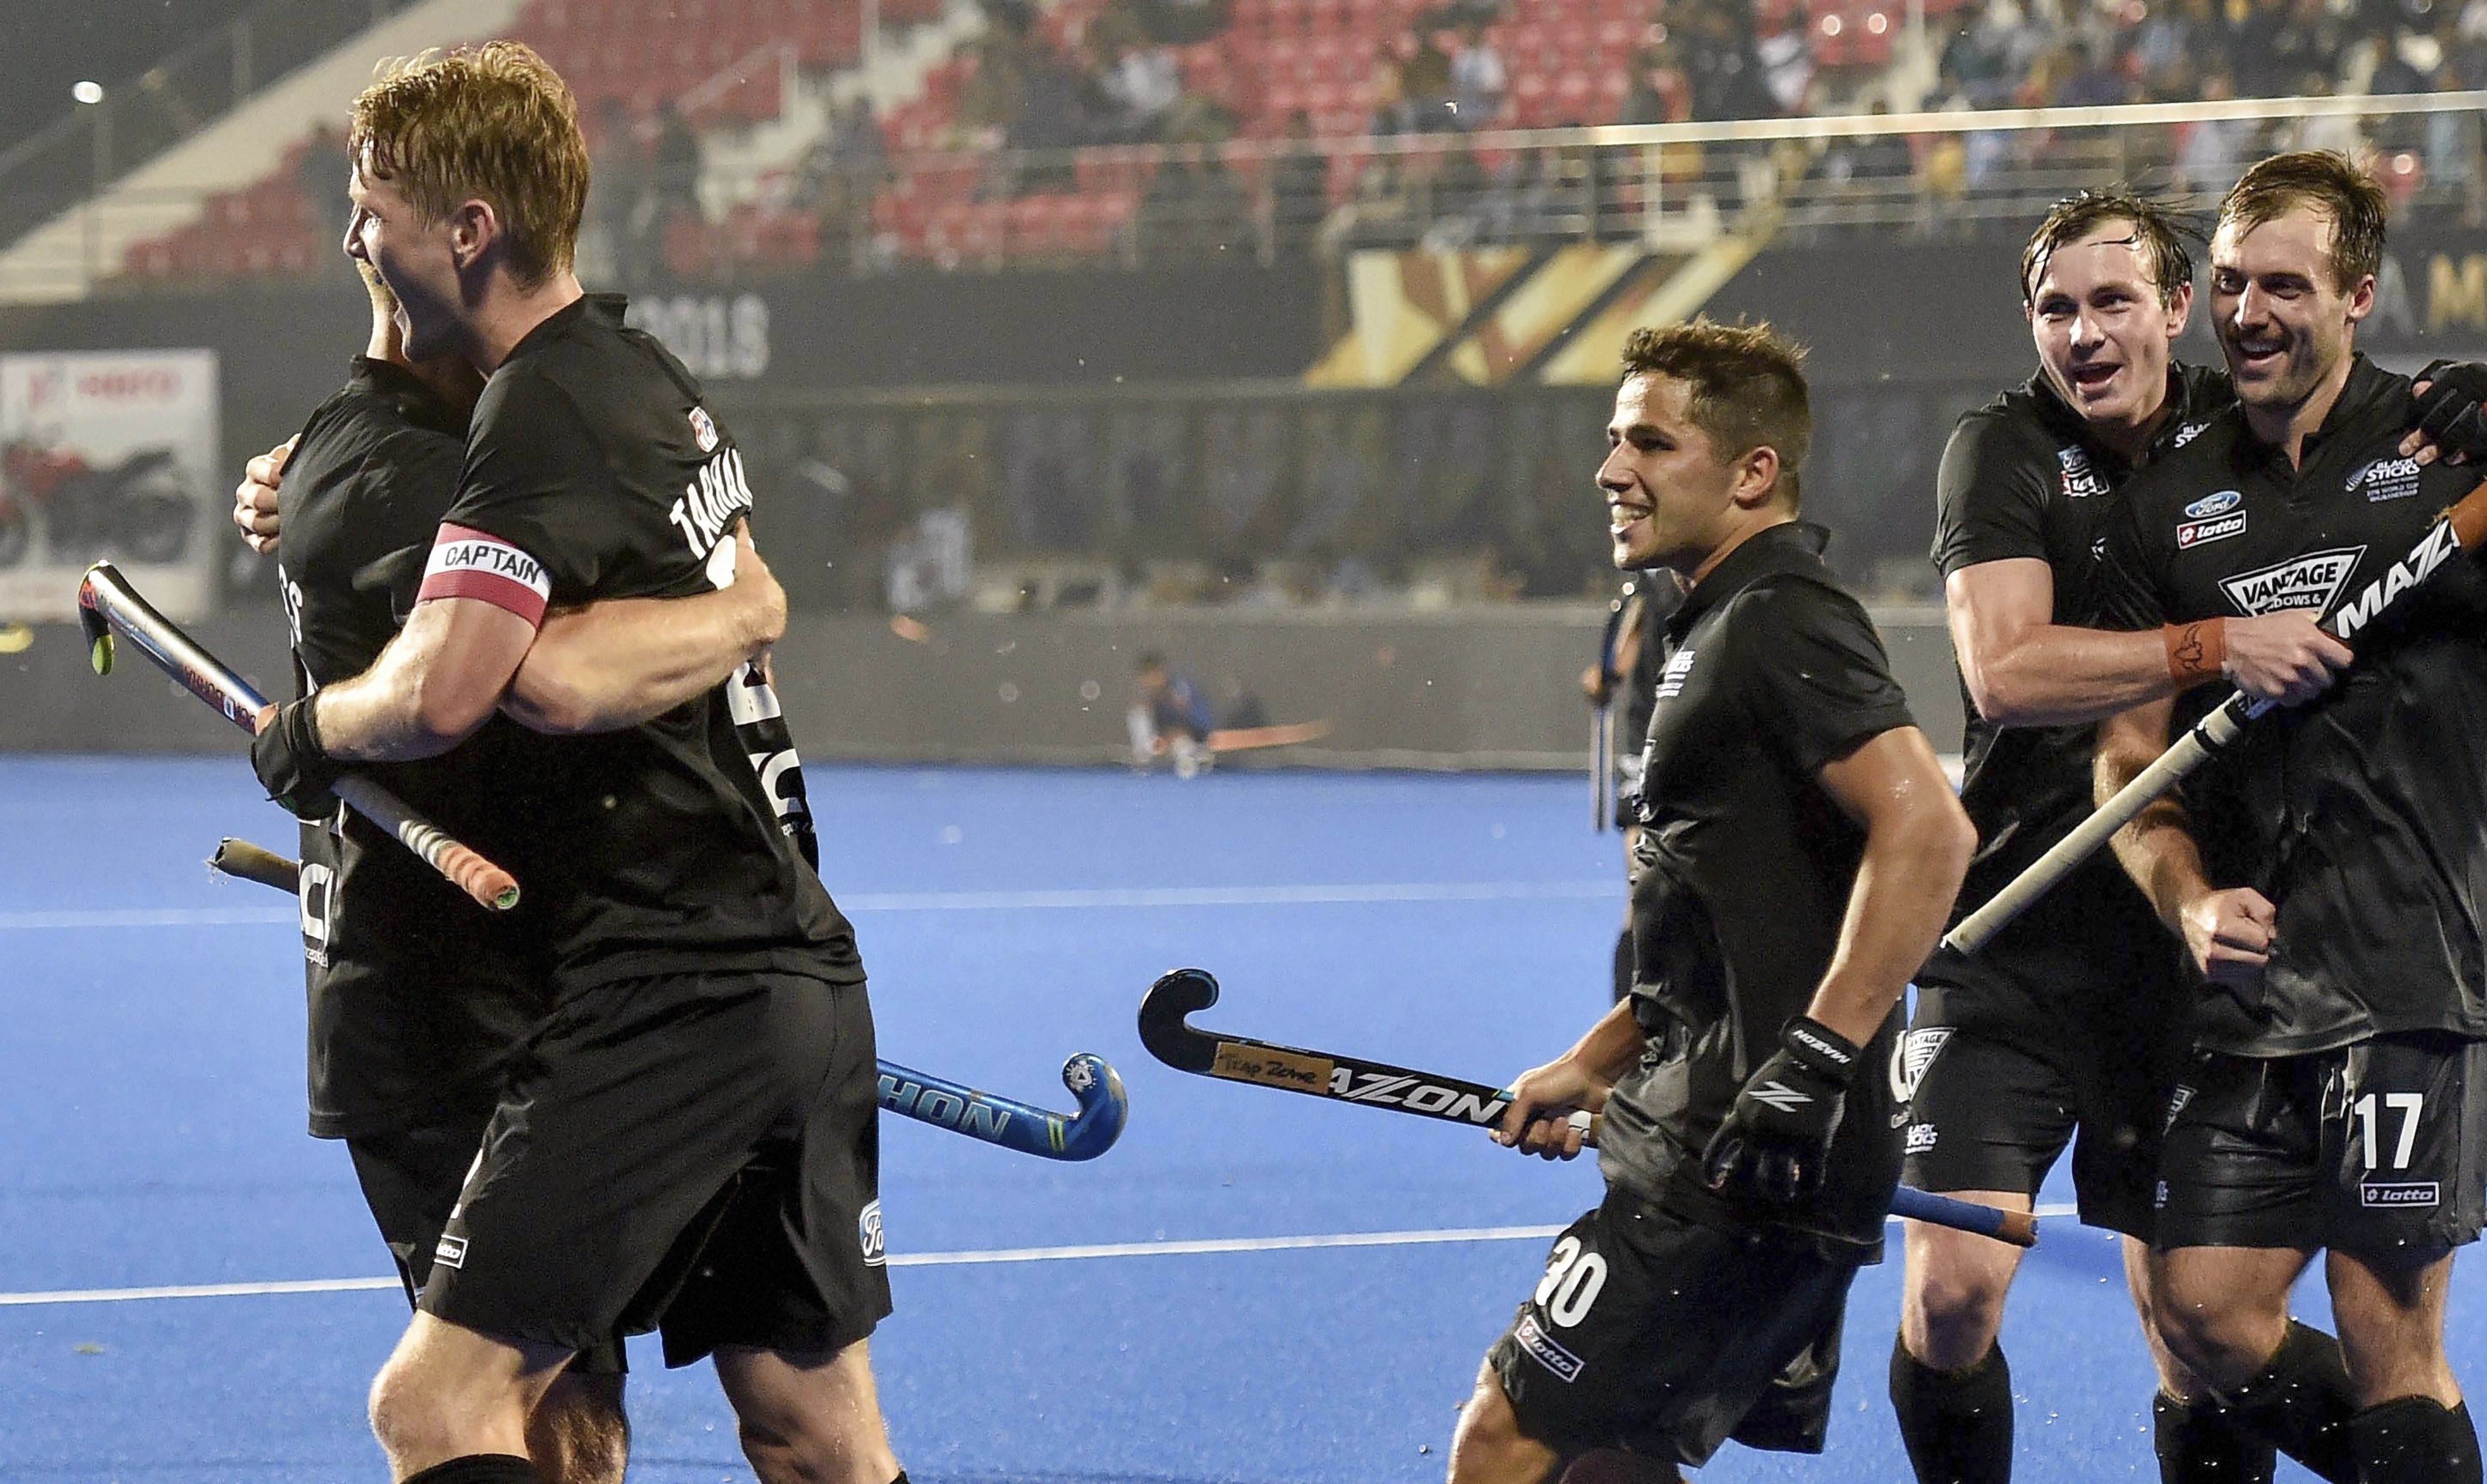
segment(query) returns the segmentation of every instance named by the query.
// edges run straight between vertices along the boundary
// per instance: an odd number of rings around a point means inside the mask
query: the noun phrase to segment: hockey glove
[[[2428,390],[2413,399],[2417,429],[2436,442],[2443,458],[2454,463],[2487,464],[2487,418],[2482,418],[2481,402],[2487,400],[2487,365],[2438,360],[2425,367],[2417,379],[2428,381]]]
[[[1768,1202],[1790,1206],[1808,1198],[1822,1184],[1830,1148],[1843,1113],[1845,1093],[1853,1082],[1861,1059],[1861,1049],[1809,1017],[1798,1016],[1782,1028],[1780,1049],[1752,1073],[1704,1152],[1704,1175],[1711,1190],[1725,1191],[1736,1185]]]
[[[300,819],[315,823],[331,817],[339,803],[328,788],[345,771],[323,749],[319,734],[312,697],[307,697],[281,705],[257,732],[252,747],[253,770],[272,799]]]

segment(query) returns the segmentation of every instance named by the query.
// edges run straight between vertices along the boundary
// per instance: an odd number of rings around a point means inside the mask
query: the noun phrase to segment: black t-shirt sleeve
[[[1795,580],[1757,586],[1739,598],[1738,658],[1756,677],[1757,734],[1784,751],[1800,774],[1810,777],[1881,733],[1914,724],[1904,692],[1890,675],[1886,652],[1867,615],[1851,596],[1809,581]]]
[[[2047,501],[2059,470],[2042,465],[2028,446],[2002,419],[1989,412],[1972,412],[1960,420],[1946,445],[1938,475],[1938,518],[1932,559],[1944,578],[1960,569],[1991,561],[2015,558],[2050,559],[2045,527]]]
[[[553,602],[568,605],[609,595],[598,591],[628,534],[613,519],[616,504],[600,486],[608,464],[604,450],[572,398],[548,378],[524,373],[493,379],[478,405],[458,485],[458,494],[444,523],[500,538],[541,564],[550,581]]]
[[[2139,513],[2138,490],[2130,487],[2108,526],[2096,582],[2098,627],[2110,630],[2135,630],[2157,628],[2166,622],[2165,603]]]

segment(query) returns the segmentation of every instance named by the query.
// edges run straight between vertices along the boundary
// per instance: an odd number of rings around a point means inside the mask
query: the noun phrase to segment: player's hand
[[[1594,706],[1607,706],[1611,694],[1611,678],[1605,673],[1600,666],[1592,665],[1582,672],[1580,683],[1585,697]]]
[[[2222,667],[2226,678],[2249,696],[2292,706],[2311,700],[2331,687],[2336,672],[2346,667],[2354,658],[2349,646],[2318,628],[2319,609],[2299,609],[2248,618],[2230,618],[2224,624],[2225,657]]]
[[[251,752],[254,770],[270,798],[300,819],[314,823],[332,817],[339,804],[329,788],[345,770],[326,753],[320,738],[312,696],[270,708],[260,718]]]
[[[732,533],[736,550],[735,578],[730,590],[744,601],[744,620],[751,655],[759,656],[782,637],[788,618],[787,596],[756,549],[745,522],[738,521]]]
[[[2426,367],[2413,385],[2413,430],[2400,443],[2399,452],[2422,466],[2440,458],[2447,464],[2487,463],[2487,414],[2482,414],[2481,402],[2487,400],[2487,365],[2438,360]]]
[[[1566,1057],[1530,1070],[1511,1083],[1512,1100],[1492,1135],[1497,1142],[1550,1160],[1571,1160],[1582,1152],[1589,1119],[1575,1114],[1593,1114],[1604,1106],[1612,1086]]]
[[[276,549],[279,536],[281,473],[298,438],[297,434],[247,462],[245,477],[236,488],[233,518],[246,545],[262,554]]]
[[[1809,1197],[1822,1184],[1830,1145],[1844,1112],[1844,1098],[1862,1062],[1861,1049],[1808,1016],[1797,1016],[1782,1030],[1779,1049],[1750,1075],[1703,1154],[1704,1177],[1711,1190],[1724,1191],[1735,1186],[1773,1204],[1793,1205]]]
[[[2249,989],[2259,984],[2276,938],[2276,907],[2258,891],[2243,887],[2205,892],[2185,903],[2179,916],[2187,950],[2209,982],[2225,987]]]

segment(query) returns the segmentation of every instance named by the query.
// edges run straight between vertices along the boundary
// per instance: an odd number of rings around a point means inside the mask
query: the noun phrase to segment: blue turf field
[[[1481,1354],[1538,1273],[1546,1241],[1490,1230],[1559,1226],[1594,1198],[1594,1172],[1520,1159],[1462,1131],[1189,1078],[1158,1067],[1136,1044],[1132,1010],[1155,974],[1183,963],[1217,971],[1226,996],[1201,1024],[1495,1079],[1559,1050],[1600,1011],[1620,895],[1612,836],[1591,835],[1577,779],[1229,773],[1186,783],[1106,772],[815,770],[829,883],[857,920],[886,1057],[1063,1108],[1061,1058],[1093,1049],[1121,1068],[1133,1106],[1124,1141],[1096,1164],[1053,1165],[890,1119],[882,1185],[899,1310],[874,1344],[900,1456],[921,1483],[1383,1484],[1439,1479],[1452,1420]],[[360,1420],[362,1388],[405,1320],[386,1273],[341,1147],[302,1135],[298,939],[288,902],[199,865],[223,833],[290,847],[291,830],[236,760],[7,759],[0,775],[0,1480],[288,1484],[386,1477]],[[2019,1388],[2022,1480],[2156,1478],[2147,1451],[2147,1379],[2110,1243],[2059,1219],[2025,1271],[2006,1338]],[[1882,1387],[1897,1297],[1897,1260],[1859,1280],[1829,1459],[1722,1453],[1702,1480],[1904,1479]],[[749,1478],[708,1372],[662,1373],[652,1350],[634,1355],[635,1479],[680,1484]],[[2487,1348],[2477,1305],[2455,1288],[2456,1362],[2473,1372]],[[251,1292],[152,1298],[131,1290],[225,1284]],[[1362,1246],[1275,1244],[1345,1234],[1402,1234]],[[1109,1251],[1010,1262],[1001,1255],[1066,1246]],[[1151,1253],[1130,1247],[1207,1241],[1220,1249]]]

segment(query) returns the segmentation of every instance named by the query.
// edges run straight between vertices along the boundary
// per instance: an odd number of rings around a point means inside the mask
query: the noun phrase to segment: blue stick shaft
[[[1085,1052],[1074,1054],[1063,1066],[1063,1080],[1079,1104],[1079,1111],[1068,1115],[1002,1097],[884,1060],[878,1062],[880,1106],[888,1111],[1008,1149],[1053,1160],[1084,1161],[1101,1155],[1118,1139],[1127,1118],[1128,1099],[1118,1073],[1101,1057]]]

